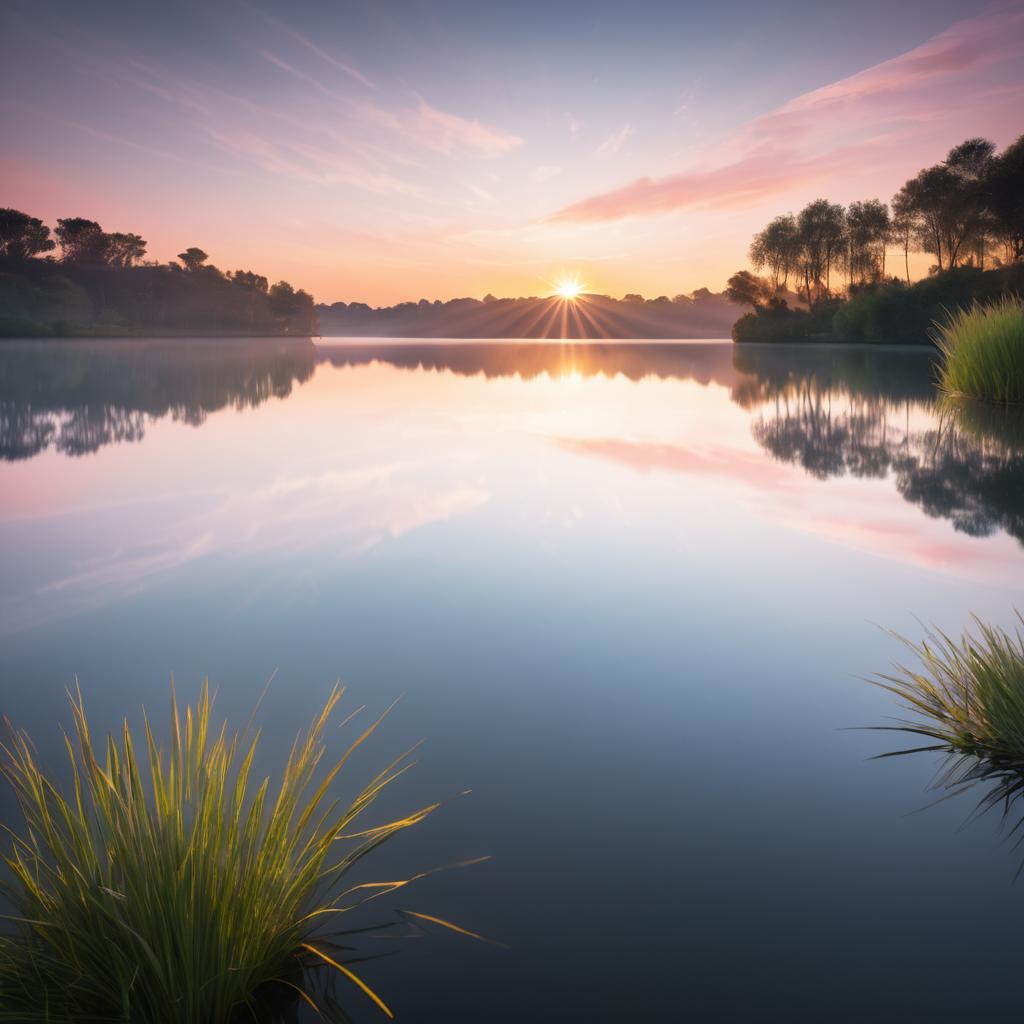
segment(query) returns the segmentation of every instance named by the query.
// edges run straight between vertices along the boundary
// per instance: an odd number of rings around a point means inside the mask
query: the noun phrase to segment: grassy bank
[[[978,304],[959,310],[935,327],[934,337],[944,359],[940,373],[940,386],[945,394],[954,398],[965,398],[1004,404],[1024,403],[1024,302],[1018,297],[1010,296],[985,304]]]
[[[395,760],[345,803],[329,795],[351,755],[377,728],[380,718],[361,731],[332,765],[327,762],[326,732],[342,694],[337,688],[306,733],[297,738],[277,786],[251,778],[259,735],[233,734],[215,721],[205,685],[196,704],[181,714],[173,700],[166,746],[156,740],[146,718],[143,743],[138,747],[126,723],[121,735],[94,742],[80,694],[71,701],[74,726],[67,745],[71,786],[63,790],[40,768],[30,739],[15,732],[2,749],[3,773],[17,796],[24,821],[10,830],[7,890],[16,931],[0,938],[0,1021],[36,1022],[145,1021],[149,1024],[267,1020],[271,1006],[302,999],[331,1020],[332,999],[321,975],[333,976],[391,1016],[385,1004],[345,962],[351,955],[338,942],[346,912],[382,887],[345,887],[348,870],[391,836],[424,820],[436,804],[380,825],[364,826],[362,818],[383,790],[409,767],[408,754]]]

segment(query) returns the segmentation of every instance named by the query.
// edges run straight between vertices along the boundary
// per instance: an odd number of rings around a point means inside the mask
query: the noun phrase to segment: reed
[[[1024,300],[1017,296],[1008,296],[986,304],[975,304],[952,314],[945,323],[935,323],[933,337],[942,353],[942,364],[939,371],[939,386],[946,395],[1008,404],[1024,402]]]
[[[893,674],[876,675],[871,681],[897,696],[912,717],[892,726],[879,727],[923,737],[931,743],[880,755],[886,757],[935,750],[949,755],[935,785],[952,795],[981,782],[991,783],[978,805],[980,812],[999,806],[1007,816],[1024,795],[1024,639],[1019,628],[1013,633],[986,624],[975,617],[976,634],[966,633],[957,641],[939,630],[932,630],[920,645],[898,637],[915,654],[920,667],[913,669],[898,664]]]
[[[214,726],[209,688],[204,683],[197,702],[180,713],[172,692],[169,737],[165,750],[144,717],[144,742],[137,744],[128,726],[97,744],[93,740],[80,692],[70,696],[74,728],[64,736],[71,777],[63,789],[39,766],[30,738],[15,730],[0,748],[3,772],[17,796],[23,821],[9,835],[7,891],[14,931],[0,939],[0,1021],[90,1024],[95,1021],[170,1024],[271,1020],[270,1007],[283,994],[310,1004],[327,1019],[346,1020],[323,975],[350,983],[389,1017],[387,1004],[348,966],[349,955],[337,939],[346,912],[381,886],[343,887],[349,869],[384,841],[428,817],[436,803],[381,825],[363,826],[361,818],[387,786],[412,765],[409,751],[371,779],[351,802],[339,802],[330,791],[355,750],[375,732],[383,715],[357,734],[337,760],[328,761],[325,732],[343,692],[336,687],[309,729],[296,739],[277,785],[252,775],[260,733],[228,733],[226,723]]]

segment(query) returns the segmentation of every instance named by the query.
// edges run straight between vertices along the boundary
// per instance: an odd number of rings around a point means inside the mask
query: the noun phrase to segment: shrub
[[[907,345],[931,344],[931,329],[934,322],[942,318],[946,310],[981,302],[991,302],[1024,289],[1024,265],[1017,264],[988,271],[970,267],[950,270],[908,285],[899,280],[893,280],[858,292],[836,312],[832,327],[836,339],[874,344]]]
[[[328,971],[353,983],[389,1015],[385,1004],[342,961],[345,955],[330,939],[345,911],[359,900],[338,891],[348,869],[387,838],[427,817],[436,804],[382,825],[360,828],[355,823],[388,784],[410,766],[405,754],[369,782],[349,805],[328,798],[329,790],[355,749],[373,733],[381,718],[360,733],[337,761],[324,772],[325,730],[342,693],[337,687],[307,732],[296,739],[275,792],[266,778],[255,786],[249,781],[259,738],[215,729],[206,685],[182,718],[172,696],[168,749],[159,746],[145,718],[145,742],[138,751],[126,722],[120,738],[94,745],[80,693],[72,699],[73,734],[65,737],[71,772],[71,790],[66,794],[40,769],[28,737],[15,732],[2,748],[3,772],[17,796],[25,827],[10,831],[12,844],[5,859],[14,879],[7,886],[19,932],[0,938],[0,1020],[26,1022],[135,1022],[170,1024],[260,1019],[271,999],[287,993],[328,1013],[331,1003],[318,994],[314,981]]]
[[[969,308],[959,310],[935,326],[934,337],[944,357],[940,370],[940,386],[946,395],[1004,403],[1024,403],[1024,302],[1018,297],[1007,297],[987,304],[976,303]]]
[[[733,325],[732,334],[734,342],[745,343],[799,341],[809,337],[816,325],[816,321],[807,311],[800,309],[792,309],[783,303],[778,306],[767,307],[743,316]]]

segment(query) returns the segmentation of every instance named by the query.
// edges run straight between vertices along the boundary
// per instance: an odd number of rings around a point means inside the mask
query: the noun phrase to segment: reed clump
[[[271,1004],[303,1000],[329,1019],[345,1019],[323,976],[350,983],[390,1017],[388,1006],[346,963],[351,956],[339,942],[339,924],[366,892],[380,893],[381,886],[343,887],[348,870],[389,837],[424,820],[437,804],[380,825],[365,826],[361,819],[384,789],[411,765],[409,751],[375,776],[347,803],[331,797],[332,788],[354,751],[376,730],[383,716],[358,733],[337,760],[328,761],[325,732],[343,692],[336,687],[310,728],[296,739],[279,781],[252,777],[259,733],[229,733],[226,724],[214,727],[209,689],[204,684],[196,704],[180,712],[172,693],[169,740],[161,746],[145,717],[143,742],[137,744],[126,722],[119,735],[93,740],[80,691],[71,697],[73,728],[65,735],[70,781],[63,789],[39,766],[29,737],[15,730],[0,748],[2,771],[17,796],[23,822],[7,829],[9,929],[0,940],[0,1021],[90,1024],[101,1022],[168,1024],[269,1020]]]
[[[1009,404],[1024,403],[1024,301],[1018,296],[1007,296],[989,303],[978,303],[953,313],[946,322],[934,325],[933,337],[942,353],[942,364],[939,371],[939,385],[946,395]]]
[[[920,666],[914,670],[899,664],[893,674],[878,675],[871,681],[896,695],[913,717],[892,726],[883,727],[927,738],[931,743],[882,755],[887,757],[924,751],[939,751],[949,755],[946,766],[937,778],[936,787],[954,793],[980,782],[992,783],[977,806],[982,811],[999,806],[1007,815],[1024,794],[1024,639],[1019,628],[1013,632],[988,625],[975,617],[976,633],[965,633],[958,641],[938,630],[931,631],[920,645],[899,637],[916,656]]]

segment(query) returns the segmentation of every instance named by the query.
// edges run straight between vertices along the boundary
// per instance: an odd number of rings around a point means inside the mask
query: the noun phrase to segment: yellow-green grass
[[[160,745],[145,718],[143,743],[138,748],[126,721],[119,735],[94,743],[80,693],[71,698],[73,729],[65,738],[70,782],[62,790],[40,766],[30,739],[14,729],[1,749],[3,772],[17,796],[23,822],[7,829],[10,923],[0,943],[0,1022],[199,1024],[274,1019],[267,1008],[284,993],[312,1004],[328,1019],[345,1020],[323,976],[352,984],[352,998],[369,999],[390,1017],[386,1003],[345,963],[351,956],[338,942],[346,912],[368,896],[399,887],[402,881],[344,888],[347,871],[387,838],[423,820],[437,804],[376,826],[361,819],[382,791],[412,764],[409,751],[371,779],[351,802],[339,802],[330,793],[354,751],[375,731],[383,716],[358,733],[337,760],[328,761],[325,732],[343,692],[335,687],[317,719],[296,739],[278,783],[251,778],[260,734],[228,733],[226,723],[214,728],[209,688],[204,684],[196,705],[180,713],[172,693],[169,739]]]
[[[942,354],[942,364],[939,371],[939,384],[944,394],[1007,404],[1024,402],[1024,300],[1016,296],[1010,296],[985,304],[977,304],[953,313],[946,322],[935,324],[934,338]]]
[[[913,669],[899,664],[893,674],[878,675],[871,681],[896,695],[913,717],[886,728],[923,737],[930,743],[881,755],[885,757],[927,751],[939,751],[949,755],[945,770],[940,773],[936,785],[952,794],[981,781],[991,784],[979,802],[980,811],[999,806],[1007,814],[1024,794],[1024,640],[1019,629],[1012,633],[986,624],[975,618],[975,633],[965,633],[958,641],[938,630],[931,631],[920,645],[899,637],[916,656],[920,665]]]

